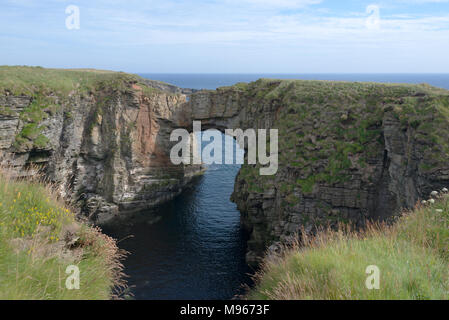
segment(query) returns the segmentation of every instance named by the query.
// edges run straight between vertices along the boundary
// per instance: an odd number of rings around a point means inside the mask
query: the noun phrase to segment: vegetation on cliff
[[[117,247],[114,240],[103,234],[98,230],[76,220],[74,215],[57,197],[51,185],[35,181],[13,181],[4,174],[0,174],[0,299],[109,299],[117,296],[116,289],[124,286],[121,261],[123,254]],[[69,290],[66,286],[66,280],[70,275],[65,272],[70,264],[79,267],[79,289]]]
[[[419,168],[424,171],[432,169],[449,156],[449,146],[446,131],[449,126],[449,91],[427,85],[363,83],[323,81],[278,80],[262,79],[250,84],[238,84],[226,89],[238,91],[251,99],[252,108],[269,105],[279,106],[273,126],[279,129],[280,166],[300,171],[300,175],[294,184],[288,185],[285,181],[278,186],[286,191],[286,195],[294,193],[295,188],[305,194],[311,193],[316,185],[320,183],[331,185],[342,183],[351,180],[351,169],[362,169],[370,164],[375,157],[385,149],[385,145],[382,126],[385,114],[390,113],[399,121],[404,131],[412,131],[410,139],[422,142],[427,148]],[[262,178],[258,181],[254,180],[249,189],[256,192],[265,189],[259,182],[263,182],[269,188],[275,181],[269,177]],[[257,117],[263,122],[264,113],[252,110]],[[285,197],[285,205],[296,205]],[[250,175],[251,166],[245,169]]]
[[[146,86],[146,80],[137,75],[119,72],[91,69],[51,69],[38,67],[18,66],[0,66],[0,93],[6,91],[15,96],[25,95],[29,96],[52,95],[66,96],[72,93],[77,92],[88,93],[97,89],[106,87],[124,91],[129,89],[128,83],[137,83],[141,84],[143,88],[149,92],[156,92],[159,90]]]
[[[255,82],[218,89],[216,95],[228,97],[228,101],[234,101],[245,108],[241,115],[243,127],[278,129],[279,137],[279,169],[276,176],[259,176],[259,165],[243,165],[236,181],[233,197],[251,234],[248,246],[250,257],[262,255],[265,248],[280,242],[286,242],[303,228],[309,233],[323,227],[336,227],[341,223],[352,223],[362,228],[368,220],[389,220],[400,213],[401,208],[412,208],[420,198],[424,197],[433,189],[449,184],[449,142],[448,138],[449,122],[449,91],[424,84],[393,84],[354,82],[287,80],[262,79]]]
[[[353,232],[343,227],[338,231],[324,231],[311,238],[304,236],[300,244],[285,249],[280,256],[267,258],[256,278],[257,285],[248,295],[248,299],[427,299],[449,299],[449,194],[443,193],[436,202],[418,206],[415,210],[403,214],[392,226],[380,225],[373,225],[363,232]],[[367,267],[373,265],[379,267],[379,289],[367,289],[366,280],[369,275],[365,273]]]

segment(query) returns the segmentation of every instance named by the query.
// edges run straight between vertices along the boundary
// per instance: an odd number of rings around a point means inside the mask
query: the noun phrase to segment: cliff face
[[[192,166],[173,166],[169,160],[170,142],[169,136],[172,129],[171,116],[175,109],[186,99],[184,95],[161,91],[150,87],[140,78],[126,74],[92,71],[69,71],[34,68],[2,68],[0,80],[0,160],[3,166],[7,166],[19,176],[24,174],[24,168],[35,168],[43,170],[49,179],[58,183],[62,195],[81,206],[82,212],[93,222],[104,222],[120,212],[145,209],[172,198],[181,192],[183,187],[201,168]]]
[[[335,225],[341,222],[349,222],[362,227],[367,220],[387,220],[400,212],[401,208],[410,208],[435,189],[443,187],[449,183],[449,92],[424,85],[394,85],[305,81],[288,81],[260,80],[254,83],[193,94],[186,108],[181,109],[186,119],[203,121],[203,127],[222,128],[263,128],[279,130],[279,170],[275,176],[259,176],[259,166],[243,165],[236,179],[235,188],[232,198],[242,213],[242,221],[250,233],[247,260],[251,262],[257,261],[267,248],[275,250],[277,241],[287,241],[299,231],[313,232],[319,226]]]

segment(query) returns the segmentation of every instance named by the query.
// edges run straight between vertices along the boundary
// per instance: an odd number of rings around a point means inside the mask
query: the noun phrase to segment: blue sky
[[[346,1],[327,0],[124,0],[0,0],[0,65],[35,65],[66,68],[88,67],[132,72],[167,73],[367,73],[373,72],[406,73],[449,73],[449,0],[401,0],[379,1],[350,0]],[[76,5],[80,11],[80,29],[66,29],[66,7]]]

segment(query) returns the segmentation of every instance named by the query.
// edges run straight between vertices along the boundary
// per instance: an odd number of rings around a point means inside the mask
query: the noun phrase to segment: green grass
[[[449,196],[446,195],[431,206],[419,206],[414,211],[406,213],[391,226],[372,226],[362,233],[351,232],[343,227],[338,231],[324,231],[312,238],[303,237],[302,245],[297,244],[292,248],[286,248],[281,256],[276,258],[266,259],[261,270],[256,277],[256,286],[248,294],[247,299],[354,299],[358,300],[387,299],[449,299]],[[365,284],[367,277],[366,268],[371,265],[377,266],[380,271],[380,289],[368,290]]]
[[[121,255],[114,241],[101,233],[98,229],[94,229],[76,220],[74,214],[59,201],[55,197],[52,187],[38,182],[13,181],[4,176],[0,175],[0,300],[7,299],[107,299],[115,297],[114,288],[123,285],[120,260]],[[80,290],[68,290],[64,284],[68,276],[65,272],[68,265],[75,265],[79,267],[80,273]]]
[[[38,94],[42,96],[53,93],[61,97],[66,96],[72,92],[88,93],[97,89],[104,88],[109,86],[118,90],[125,90],[129,89],[128,83],[137,83],[145,90],[149,92],[158,92],[158,90],[148,87],[144,84],[145,80],[136,75],[119,72],[89,69],[50,69],[38,67],[18,66],[0,66],[0,91],[8,91],[14,95],[21,95],[34,96]]]

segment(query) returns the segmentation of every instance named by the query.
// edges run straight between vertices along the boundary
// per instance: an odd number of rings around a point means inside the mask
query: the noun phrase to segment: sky
[[[94,68],[139,73],[449,73],[449,0],[369,0],[147,0],[0,0],[0,65],[34,65],[59,68]]]

